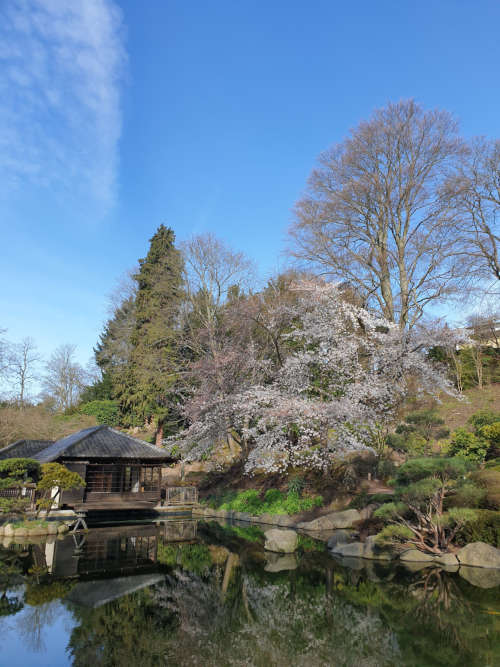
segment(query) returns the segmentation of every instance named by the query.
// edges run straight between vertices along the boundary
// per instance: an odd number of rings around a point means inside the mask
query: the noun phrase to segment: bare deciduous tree
[[[11,345],[9,357],[9,374],[11,379],[15,386],[15,399],[19,406],[23,407],[28,396],[29,389],[34,381],[38,379],[38,365],[42,358],[38,351],[34,340],[30,337],[26,337],[19,343]]]
[[[76,346],[69,344],[63,344],[56,349],[46,364],[46,372],[43,380],[43,384],[46,394],[53,398],[58,409],[62,411],[66,410],[74,406],[77,402],[82,389],[85,385],[86,374],[83,368],[74,358]]]
[[[204,397],[209,400],[221,400],[230,393],[243,378],[255,368],[253,348],[247,320],[239,322],[232,305],[252,286],[255,273],[253,263],[241,252],[235,251],[210,233],[194,237],[181,245],[184,261],[184,281],[186,298],[183,327],[186,356],[189,360],[184,373],[178,375],[187,381],[182,391],[189,397],[194,384],[198,387],[195,398],[187,401],[186,416],[189,421],[195,419]]]
[[[448,195],[454,196],[460,216],[461,244],[459,252],[468,262],[472,275],[500,282],[500,141],[489,141],[483,138],[476,138],[471,143],[468,151],[462,160],[460,170],[456,177],[448,183]]]
[[[443,298],[452,291],[459,276],[453,259],[455,234],[450,233],[455,213],[443,187],[454,171],[457,160],[464,150],[457,132],[457,124],[449,113],[437,110],[427,111],[411,100],[387,106],[374,112],[370,120],[360,123],[343,142],[322,154],[318,166],[311,174],[306,195],[298,202],[291,234],[294,241],[293,253],[297,257],[312,263],[324,274],[341,281],[348,281],[367,303],[375,304],[389,321],[398,322],[402,328],[414,325],[429,304]]]

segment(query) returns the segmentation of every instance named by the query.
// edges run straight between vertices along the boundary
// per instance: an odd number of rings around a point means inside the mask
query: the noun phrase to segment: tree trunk
[[[163,442],[163,421],[162,421],[158,423],[155,436],[155,444],[157,447],[161,447]]]

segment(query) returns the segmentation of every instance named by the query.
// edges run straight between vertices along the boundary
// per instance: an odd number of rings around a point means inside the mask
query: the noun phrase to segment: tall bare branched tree
[[[500,141],[490,141],[481,137],[473,140],[462,160],[459,171],[447,185],[446,197],[454,196],[459,214],[460,247],[457,251],[463,259],[471,277],[493,280],[494,289],[498,290],[500,278]]]
[[[86,374],[82,366],[75,359],[75,354],[76,346],[69,344],[62,344],[53,353],[46,364],[46,371],[43,380],[43,385],[46,395],[52,398],[57,408],[62,411],[66,410],[75,406],[81,391],[85,385],[86,378]]]
[[[455,121],[448,112],[437,110],[426,111],[413,100],[388,105],[374,112],[370,119],[359,124],[344,141],[323,153],[310,177],[306,194],[297,204],[291,232],[294,256],[313,264],[322,274],[343,282],[347,280],[368,305],[376,305],[386,318],[404,328],[413,326],[428,306],[452,292],[460,278],[459,268],[454,260],[455,214],[450,197],[442,187],[455,171],[457,162],[464,150]]]
[[[37,380],[39,371],[38,366],[42,358],[37,349],[35,341],[30,337],[26,337],[19,343],[11,345],[9,357],[10,378],[14,386],[16,403],[22,408],[29,396],[29,391],[33,382]]]

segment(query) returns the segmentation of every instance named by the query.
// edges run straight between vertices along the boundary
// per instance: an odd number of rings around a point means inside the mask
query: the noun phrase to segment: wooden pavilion
[[[57,462],[76,472],[84,479],[86,484],[84,488],[62,492],[59,504],[59,508],[70,508],[76,511],[135,509],[151,510],[160,502],[162,489],[162,466],[173,461],[164,451],[155,446],[127,435],[110,427],[102,425],[85,429],[54,442],[35,440],[21,440],[0,451],[0,459],[19,457],[33,458],[41,463]]]

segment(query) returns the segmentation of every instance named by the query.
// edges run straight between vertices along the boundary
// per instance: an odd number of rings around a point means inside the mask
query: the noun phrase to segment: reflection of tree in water
[[[436,569],[403,574],[392,567],[368,563],[358,571],[339,566],[328,555],[308,553],[298,557],[268,558],[272,570],[265,571],[262,550],[233,542],[222,544],[163,544],[158,547],[158,559],[166,574],[160,583],[93,609],[69,606],[77,625],[71,632],[68,651],[75,667],[129,665],[257,665],[338,665],[366,667],[440,665],[448,667],[500,665],[500,647],[498,641],[498,589],[482,590],[455,576]],[[33,648],[40,650],[44,627],[58,618],[62,609],[56,598],[64,598],[70,584],[43,574],[42,554],[35,550],[28,554],[13,554],[0,560],[0,581],[7,592],[13,580],[5,575],[11,567],[14,577],[31,572],[26,581],[25,608],[18,620],[21,637]]]
[[[498,608],[498,590],[487,591],[475,589],[457,576],[437,568],[431,568],[412,575],[407,574],[404,581],[369,581],[360,574],[356,586],[342,586],[340,593],[359,606],[376,609],[385,624],[396,633],[402,657],[402,664],[417,667],[424,665],[460,666],[464,664],[481,666],[499,664],[500,656],[500,643],[494,626],[496,615],[487,615],[488,604]]]
[[[22,581],[21,577],[23,570],[23,564],[17,553],[0,547],[0,616],[6,616],[18,613],[24,606],[22,590],[8,590],[15,588]]]
[[[176,621],[175,617],[158,606],[154,599],[152,589],[146,589],[136,593],[130,594],[95,609],[87,609],[80,607],[73,607],[74,616],[79,625],[72,631],[67,651],[72,658],[74,667],[82,667],[97,666],[101,667],[134,666],[147,667],[166,664],[165,659],[168,649],[170,637],[175,627]]]

